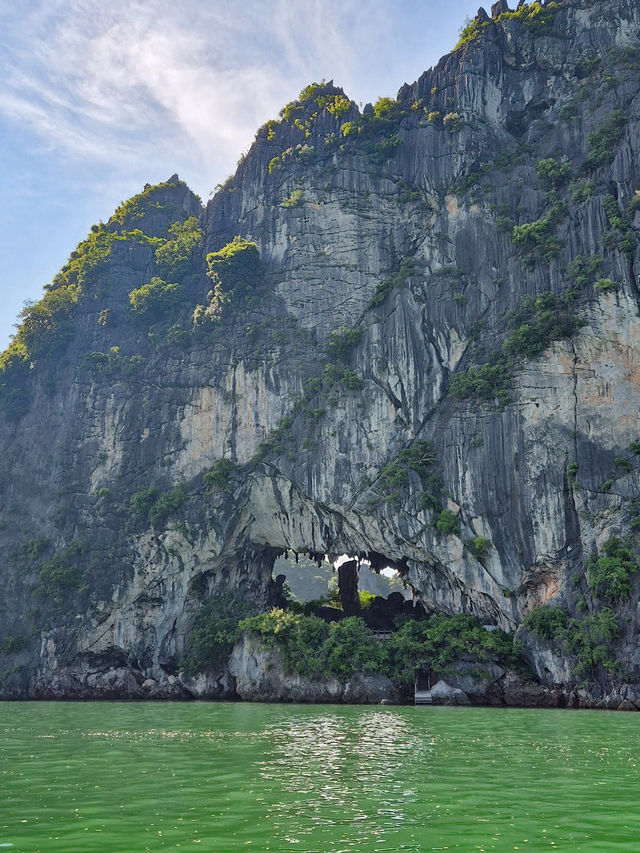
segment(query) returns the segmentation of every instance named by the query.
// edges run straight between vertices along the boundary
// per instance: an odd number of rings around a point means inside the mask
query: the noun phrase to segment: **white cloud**
[[[29,128],[49,151],[123,169],[135,162],[154,161],[179,152],[194,170],[205,174],[230,170],[242,150],[246,150],[257,127],[279,110],[285,99],[292,98],[305,83],[322,75],[349,82],[356,76],[353,42],[370,41],[377,26],[381,31],[387,2],[372,2],[365,18],[354,0],[311,0],[305,2],[245,0],[240,8],[221,1],[183,0],[179,3],[155,0],[141,4],[115,0],[107,4],[93,0],[40,0],[22,16],[4,13],[0,68],[4,80],[0,109],[8,118]]]
[[[0,114],[30,133],[39,150],[68,163],[110,170],[120,176],[139,174],[142,163],[151,176],[178,170],[205,192],[233,170],[240,153],[247,150],[256,129],[311,80],[334,79],[357,102],[393,94],[404,80],[396,76],[402,72],[415,79],[427,62],[421,55],[433,44],[435,28],[425,29],[425,21],[440,17],[451,0],[371,0],[366,4],[353,0],[243,0],[242,5],[223,0],[60,0],[23,0],[27,11],[0,10],[0,72],[4,81],[0,96]],[[466,7],[473,0],[456,0]]]

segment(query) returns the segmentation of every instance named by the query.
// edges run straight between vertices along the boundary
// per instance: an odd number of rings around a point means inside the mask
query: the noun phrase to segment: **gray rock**
[[[456,665],[448,669],[446,676],[447,683],[452,687],[460,689],[468,696],[478,698],[485,697],[492,689],[496,682],[503,678],[505,674],[505,670],[499,666],[490,662],[470,661],[462,661]]]
[[[348,704],[400,704],[401,698],[397,690],[388,677],[378,674],[355,673],[346,685],[344,690],[343,701]]]
[[[469,705],[470,701],[465,692],[458,688],[452,687],[444,681],[440,679],[432,688],[429,692],[433,704],[440,705]]]
[[[335,558],[343,554],[397,567],[427,612],[470,613],[489,624],[515,630],[533,608],[552,601],[573,615],[599,610],[585,577],[585,556],[631,530],[631,500],[640,493],[640,469],[628,446],[638,439],[640,332],[636,278],[640,263],[634,195],[640,183],[638,76],[628,66],[640,29],[640,9],[634,0],[600,0],[591,4],[563,3],[546,33],[480,14],[477,36],[398,92],[398,115],[381,122],[367,109],[367,134],[343,136],[342,124],[361,121],[353,103],[339,119],[317,101],[342,95],[332,83],[298,106],[293,119],[263,127],[235,174],[205,207],[176,176],[123,207],[99,234],[104,254],[83,248],[57,281],[46,305],[71,294],[69,305],[41,324],[29,322],[20,333],[31,349],[25,362],[14,349],[0,375],[0,576],[5,597],[0,630],[0,697],[233,696],[234,680],[224,667],[191,680],[178,671],[202,606],[234,594],[257,612],[271,605],[273,561],[285,551]],[[512,357],[509,384],[489,400],[450,394],[452,377],[470,380],[501,348],[528,296],[556,293],[564,316],[583,322],[574,334]],[[601,695],[579,695],[573,660],[556,644],[520,631],[528,662],[551,694],[569,703],[622,703],[621,685],[606,671],[595,673]],[[267,669],[267,657],[235,662],[239,695],[339,701],[343,684],[313,684]],[[212,281],[206,259],[237,235],[256,242],[259,261],[246,275]],[[639,675],[640,610],[623,601],[615,605],[621,632],[611,649],[625,670]],[[157,277],[180,287],[170,307],[137,315],[129,297]],[[565,160],[575,184],[559,184],[554,215],[539,161]],[[203,238],[179,258],[171,225],[196,216]],[[571,306],[564,298],[583,262],[603,257]],[[432,442],[433,462],[406,462],[416,440]],[[445,506],[456,515],[458,529],[442,534],[435,522]],[[218,284],[219,312],[210,323],[193,321],[215,313],[209,294]],[[511,227],[541,221],[529,242]],[[233,464],[220,483],[211,467],[222,458]],[[491,545],[476,557],[469,542],[479,536]],[[633,575],[630,602],[640,600],[640,576]],[[608,291],[593,288],[600,275],[617,285]],[[498,683],[486,692],[486,701],[501,701]],[[592,161],[598,137],[610,141]],[[481,699],[482,684],[464,682]],[[588,57],[602,58],[591,72]]]
[[[246,700],[260,702],[338,703],[342,701],[344,687],[335,677],[314,681],[296,674],[286,674],[283,669],[280,655],[277,648],[264,648],[255,637],[245,636],[234,648],[229,664],[229,670],[236,681],[236,690],[239,697]]]

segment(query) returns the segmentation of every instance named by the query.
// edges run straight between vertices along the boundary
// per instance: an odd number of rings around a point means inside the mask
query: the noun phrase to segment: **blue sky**
[[[380,95],[394,96],[403,83],[411,82],[453,47],[466,17],[475,15],[479,0],[242,0],[21,0],[0,0],[0,152],[0,251],[3,261],[0,348],[5,347],[25,299],[36,299],[94,222],[107,219],[120,201],[176,172],[206,201],[214,187],[234,171],[239,156],[247,150],[257,129],[311,81],[334,79],[355,102],[375,101]]]

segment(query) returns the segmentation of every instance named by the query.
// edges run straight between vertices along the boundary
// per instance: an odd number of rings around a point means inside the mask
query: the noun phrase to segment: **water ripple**
[[[313,853],[455,850],[472,851],[637,851],[640,825],[639,731],[635,715],[489,709],[308,707],[191,703],[1,703],[0,708],[0,848],[21,853],[72,853],[152,851],[182,848],[227,853],[238,850]]]

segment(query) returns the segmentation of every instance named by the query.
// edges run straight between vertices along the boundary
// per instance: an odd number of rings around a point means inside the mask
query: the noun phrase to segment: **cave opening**
[[[352,616],[361,617],[373,632],[393,632],[407,619],[422,618],[426,613],[406,581],[407,567],[376,553],[355,555],[343,554],[335,558],[320,554],[301,554],[286,550],[275,560],[272,573],[272,606],[299,609],[307,615],[316,615],[331,623]]]

